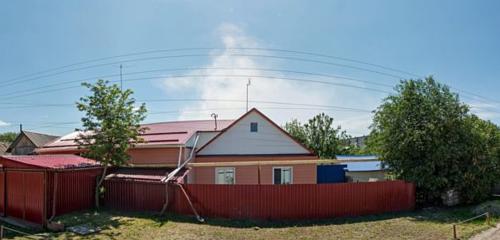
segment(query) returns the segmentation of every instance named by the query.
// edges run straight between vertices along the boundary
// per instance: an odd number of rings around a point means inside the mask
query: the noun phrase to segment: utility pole
[[[122,92],[123,90],[123,86],[122,73],[122,69],[123,67],[121,63],[120,66],[120,88]]]
[[[216,113],[212,113],[211,116],[213,119],[214,117],[214,121],[215,125],[214,130],[217,130],[217,119],[218,115]]]
[[[246,112],[248,112],[249,108],[249,87],[251,84],[251,79],[249,78],[247,83],[246,86]]]

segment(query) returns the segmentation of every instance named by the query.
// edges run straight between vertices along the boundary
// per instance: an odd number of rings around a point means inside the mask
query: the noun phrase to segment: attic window
[[[250,125],[250,131],[253,132],[258,132],[258,123],[256,122],[251,122]]]

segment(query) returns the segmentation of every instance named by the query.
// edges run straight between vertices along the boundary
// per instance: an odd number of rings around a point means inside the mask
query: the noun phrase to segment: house
[[[373,155],[338,155],[337,160],[341,161],[346,167],[346,176],[349,181],[354,182],[361,182],[382,181],[386,179],[386,170],[382,163],[377,156]]]
[[[366,143],[368,136],[360,136],[358,137],[354,137],[347,140],[349,144],[350,145],[358,148],[362,148],[366,147]]]
[[[6,153],[7,152],[13,155],[28,155],[33,154],[35,149],[43,146],[48,143],[53,141],[59,138],[58,136],[54,136],[40,133],[33,132],[21,130],[21,131],[14,141],[10,145],[7,149]]]
[[[148,129],[140,136],[145,140],[129,150],[130,159],[128,167],[153,169],[164,168],[177,168],[184,165],[185,180],[189,183],[210,184],[295,184],[316,183],[316,167],[318,158],[315,154],[293,138],[279,126],[258,110],[254,108],[235,120],[217,120],[183,121],[156,123],[142,125]],[[78,154],[82,152],[76,141],[80,133],[74,132],[35,150],[39,154]]]
[[[7,152],[8,146],[9,148],[10,143],[4,142],[0,142],[0,155],[5,155]]]

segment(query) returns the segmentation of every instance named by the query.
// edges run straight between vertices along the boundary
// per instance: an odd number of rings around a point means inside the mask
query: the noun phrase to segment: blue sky
[[[23,123],[25,129],[56,134],[65,134],[77,127],[80,115],[72,105],[81,96],[88,93],[75,82],[83,79],[94,80],[101,76],[108,80],[117,81],[120,62],[124,67],[124,87],[133,89],[138,100],[146,101],[150,113],[146,122],[166,121],[182,119],[208,119],[212,111],[218,113],[220,118],[235,118],[244,112],[245,85],[251,75],[250,106],[257,107],[281,124],[293,118],[304,120],[324,110],[352,135],[366,134],[371,120],[370,113],[391,90],[390,86],[396,84],[399,77],[410,78],[415,76],[357,62],[286,52],[276,52],[271,49],[283,49],[310,52],[357,60],[401,70],[421,76],[431,75],[463,94],[462,100],[472,105],[474,113],[500,124],[500,98],[497,93],[500,86],[500,30],[499,1],[228,1],[6,1],[0,3],[0,126],[0,132],[18,130],[18,123]],[[167,51],[114,58],[77,65],[23,78],[18,77],[83,61],[139,52],[180,48],[203,48],[207,49]],[[323,75],[334,75],[357,79],[365,82],[327,77]],[[333,83],[315,83],[308,80]],[[341,109],[336,107],[352,108],[356,110]],[[297,71],[317,74],[301,74]],[[262,50],[247,50],[255,47]],[[136,73],[151,70],[155,72]]]

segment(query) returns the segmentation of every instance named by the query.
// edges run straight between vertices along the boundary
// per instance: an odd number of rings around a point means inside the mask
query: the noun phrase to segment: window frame
[[[236,171],[235,167],[216,167],[215,170],[214,183],[218,185],[235,185],[236,183]],[[232,170],[233,174],[233,183],[218,183],[218,171],[220,170]]]
[[[250,122],[250,132],[253,133],[258,133],[258,122]],[[253,131],[253,127],[255,123],[255,131]]]
[[[293,166],[275,166],[277,167],[272,167],[272,184],[275,185],[286,185],[293,184]],[[289,184],[281,183],[277,184],[273,181],[275,181],[275,169],[281,169],[280,174],[282,174],[281,170],[282,171],[284,169],[290,169],[290,182]],[[283,179],[280,180],[283,182]]]

